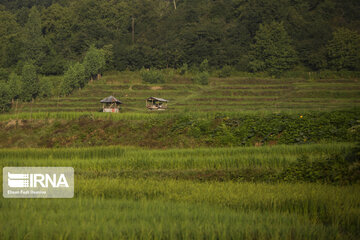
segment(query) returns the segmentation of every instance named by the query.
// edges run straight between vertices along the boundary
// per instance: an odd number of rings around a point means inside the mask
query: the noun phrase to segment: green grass
[[[97,239],[101,238],[132,239],[313,239],[339,239],[356,238],[360,236],[360,185],[326,185],[315,183],[290,183],[278,182],[270,183],[248,179],[209,178],[209,174],[233,173],[250,169],[269,171],[280,171],[304,154],[310,156],[312,161],[336,154],[345,154],[355,145],[347,143],[331,144],[294,145],[290,146],[219,148],[150,150],[130,147],[106,147],[43,149],[0,149],[0,166],[70,166],[75,168],[75,199],[0,199],[0,239]]]
[[[0,221],[7,219],[6,228],[0,226],[0,235],[1,239],[62,239],[255,239],[336,239],[342,234],[337,228],[320,224],[315,224],[304,216],[285,213],[266,213],[259,211],[238,211],[206,204],[196,204],[155,201],[138,201],[90,198],[92,199],[59,200],[23,200],[1,201],[1,206],[6,209],[15,209],[11,211],[0,211]],[[22,219],[21,224],[18,224],[18,219]]]
[[[303,155],[308,155],[313,159],[332,155],[338,153],[347,152],[355,145],[347,143],[334,143],[329,144],[293,145],[294,146],[281,145],[256,148],[256,147],[214,148],[182,149],[156,150],[147,150],[139,148],[127,147],[98,147],[82,148],[50,149],[0,149],[0,158],[2,167],[9,166],[72,166],[81,170],[147,170],[151,169],[155,170],[168,169],[180,170],[189,169],[218,170],[232,170],[253,167],[282,169],[287,166],[298,158]]]
[[[323,111],[359,107],[360,88],[356,79],[319,79],[315,80],[301,79],[290,79],[254,78],[238,77],[220,78],[212,77],[208,86],[195,85],[191,83],[190,76],[170,75],[165,84],[143,84],[138,72],[130,72],[126,71],[108,73],[100,80],[88,84],[84,89],[75,91],[71,96],[66,97],[37,100],[33,103],[20,103],[12,109],[12,113],[25,112],[37,112],[86,111],[97,112],[101,107],[100,100],[109,95],[113,95],[123,101],[122,112],[146,112],[145,99],[152,95],[170,100],[168,111],[174,112],[191,111],[197,112],[226,111],[292,111],[301,112],[311,109]],[[328,99],[332,100],[330,105]]]

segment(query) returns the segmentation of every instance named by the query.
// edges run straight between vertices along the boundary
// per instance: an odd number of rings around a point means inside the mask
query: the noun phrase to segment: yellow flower
[[[302,114],[301,116],[300,114],[300,118],[303,118]]]

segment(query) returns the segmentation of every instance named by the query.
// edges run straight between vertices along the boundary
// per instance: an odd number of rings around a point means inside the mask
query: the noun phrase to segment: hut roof
[[[105,98],[99,102],[103,103],[115,103],[122,104],[121,102],[114,97],[112,96],[108,96],[110,97]]]
[[[161,102],[168,102],[168,100],[160,98],[154,97],[150,97],[146,100],[155,100]]]

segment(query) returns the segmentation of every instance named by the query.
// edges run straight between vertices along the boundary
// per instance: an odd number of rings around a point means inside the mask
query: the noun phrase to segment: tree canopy
[[[53,74],[62,75],[71,63],[84,61],[86,72],[92,75],[98,73],[99,69],[94,68],[95,53],[94,49],[102,49],[104,55],[97,64],[102,65],[100,70],[119,70],[128,69],[180,67],[186,64],[190,67],[194,65],[199,66],[203,60],[207,59],[210,67],[219,69],[226,65],[245,71],[259,69],[282,71],[292,66],[294,62],[291,56],[296,56],[297,64],[314,71],[327,68],[359,70],[359,64],[355,53],[358,52],[356,40],[360,30],[360,2],[356,0],[323,0],[319,1],[305,0],[187,0],[176,0],[176,8],[172,0],[79,0],[75,1],[65,0],[45,0],[9,1],[1,0],[0,5],[0,67],[20,73],[22,66],[31,59],[39,73],[49,75]],[[265,44],[266,38],[278,30],[281,34],[277,40],[269,39],[276,44],[272,50],[272,64],[266,62],[257,54],[262,37]],[[344,58],[343,52],[352,53]],[[281,24],[275,27],[274,23]]]
[[[255,44],[252,45],[252,53],[250,53],[252,60],[250,63],[251,70],[256,71],[268,71],[273,74],[277,75],[285,70],[289,69],[295,64],[297,59],[295,50],[292,45],[291,40],[286,31],[282,23],[273,22],[269,24],[261,24],[259,29],[256,33],[255,38]]]

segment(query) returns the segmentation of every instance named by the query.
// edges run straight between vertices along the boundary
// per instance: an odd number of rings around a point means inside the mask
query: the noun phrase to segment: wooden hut
[[[112,96],[108,96],[110,97],[105,98],[99,102],[103,103],[103,112],[107,112],[118,113],[119,111],[119,107],[122,103],[114,97]]]
[[[168,100],[163,99],[161,98],[153,97],[149,97],[146,101],[146,107],[150,110],[165,110],[167,107]]]

